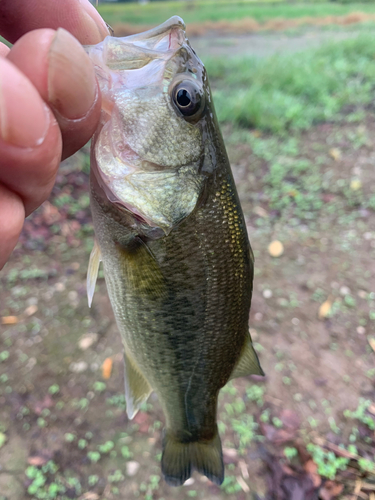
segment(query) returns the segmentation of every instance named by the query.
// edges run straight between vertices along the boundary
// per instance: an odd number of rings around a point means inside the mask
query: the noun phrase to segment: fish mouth
[[[140,69],[154,60],[161,59],[169,59],[173,53],[177,50],[184,44],[189,44],[185,34],[185,25],[182,19],[178,16],[174,16],[157,27],[156,27],[145,32],[125,37],[118,37],[108,36],[100,43],[96,45],[87,45],[83,47],[93,62],[99,79],[103,78],[101,69],[108,73],[108,68],[111,70],[135,70]]]

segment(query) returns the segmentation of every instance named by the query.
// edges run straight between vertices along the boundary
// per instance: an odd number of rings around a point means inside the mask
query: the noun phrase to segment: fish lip
[[[107,40],[113,38],[123,41],[130,44],[138,45],[145,49],[151,50],[153,52],[166,52],[165,50],[161,51],[154,47],[165,37],[169,30],[170,36],[168,50],[176,50],[176,48],[184,43],[190,45],[185,34],[186,26],[182,18],[178,16],[172,16],[168,20],[156,27],[148,30],[144,32],[124,37],[117,37],[109,35],[101,42],[95,45],[83,45],[84,49],[89,56],[92,51],[99,50],[103,50]],[[172,35],[173,31],[175,35],[175,41],[177,42],[177,46],[172,47]],[[145,45],[143,42],[147,42],[148,41],[151,43]]]
[[[141,40],[145,40],[156,37],[164,34],[169,30],[179,28],[184,31],[186,30],[186,26],[182,18],[176,15],[170,18],[163,23],[156,27],[141,33],[132,35],[126,37],[130,42]]]

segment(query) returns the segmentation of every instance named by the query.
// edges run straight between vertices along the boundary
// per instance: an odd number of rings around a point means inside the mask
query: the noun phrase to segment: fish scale
[[[95,55],[95,61],[117,84],[103,87],[104,98],[114,102],[112,115],[103,112],[102,122],[92,142],[91,205],[97,243],[93,251],[90,267],[96,274],[99,256],[103,263],[107,289],[124,345],[125,357],[125,389],[128,415],[131,419],[152,391],[156,392],[166,419],[161,466],[165,480],[171,485],[182,485],[194,468],[219,485],[224,479],[224,469],[216,416],[219,390],[232,378],[253,373],[263,374],[248,331],[248,321],[252,290],[253,258],[235,185],[212,103],[212,98],[205,69],[186,39],[182,21],[175,16],[159,27],[144,34],[123,38],[118,42],[112,38],[87,51]],[[122,159],[116,156],[116,140],[126,145],[131,154]],[[155,70],[155,60],[159,65],[155,73],[160,79],[152,82],[151,89],[143,82],[150,82],[148,64]],[[95,281],[89,270],[88,289],[91,302]],[[183,88],[186,101],[179,105],[176,89]],[[131,45],[140,44],[148,50],[143,61],[139,46],[132,52]],[[99,58],[100,49],[110,60],[109,66]],[[117,175],[116,194],[110,175]],[[147,161],[147,176],[141,171]],[[124,90],[117,82],[124,80]]]

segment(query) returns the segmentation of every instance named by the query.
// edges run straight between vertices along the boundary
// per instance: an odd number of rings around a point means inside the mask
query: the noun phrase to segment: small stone
[[[88,364],[84,361],[78,361],[80,362],[75,362],[71,363],[69,367],[70,371],[74,372],[75,373],[81,373],[87,370],[88,366]]]
[[[127,461],[125,467],[126,465],[126,474],[130,477],[132,477],[136,475],[140,467],[140,465],[138,462],[134,461]]]
[[[365,232],[363,235],[364,239],[367,240],[371,240],[373,236],[371,232]]]
[[[65,290],[66,288],[64,283],[60,282],[57,282],[59,283],[56,283],[54,287],[56,291],[61,292]]]
[[[346,286],[341,286],[340,289],[340,294],[343,296],[350,294],[350,289]]]
[[[367,292],[363,290],[359,290],[357,294],[360,298],[365,299],[366,299],[368,294],[367,293]]]
[[[73,302],[76,302],[78,297],[78,293],[75,291],[73,290],[69,292],[68,295],[69,300]]]
[[[261,321],[263,317],[263,314],[259,312],[255,313],[254,317],[256,321]]]
[[[295,324],[295,326],[299,325],[300,321],[298,318],[293,318],[291,321],[294,326]]]
[[[365,328],[362,326],[358,326],[356,330],[359,335],[364,335],[366,332]]]
[[[83,335],[80,339],[78,344],[81,350],[86,350],[94,344],[98,339],[98,334],[96,333],[90,333]]]
[[[24,314],[27,318],[28,317],[34,314],[38,311],[38,308],[36,304],[32,304],[25,309]]]
[[[195,479],[194,478],[190,478],[186,480],[183,485],[186,486],[190,486],[194,484],[195,483]]]
[[[273,294],[271,290],[269,289],[265,289],[263,292],[263,297],[267,299],[272,297]]]

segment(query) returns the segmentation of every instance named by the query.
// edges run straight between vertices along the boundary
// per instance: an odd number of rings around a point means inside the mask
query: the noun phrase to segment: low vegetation
[[[260,2],[246,1],[224,1],[214,2],[210,0],[193,0],[184,2],[151,2],[143,6],[137,3],[117,4],[99,4],[98,10],[107,22],[112,25],[120,23],[139,24],[148,24],[155,25],[163,22],[173,15],[180,15],[186,23],[201,23],[207,21],[231,21],[249,18],[259,22],[265,22],[274,18],[293,19],[305,17],[342,16],[358,12],[369,13],[375,13],[375,5],[368,3],[354,3],[342,4],[338,2],[304,2],[296,3],[274,0],[264,0]]]
[[[205,62],[214,92],[215,102],[219,119],[224,122],[230,122],[237,125],[280,133],[290,129],[305,130],[317,122],[343,120],[342,111],[352,108],[352,112],[345,114],[345,121],[361,121],[364,108],[372,103],[374,98],[375,80],[375,35],[363,33],[356,38],[324,46],[317,50],[306,51],[296,54],[279,54],[265,60],[253,59],[210,59]]]

